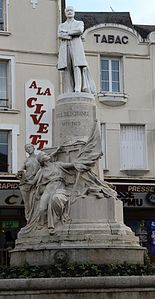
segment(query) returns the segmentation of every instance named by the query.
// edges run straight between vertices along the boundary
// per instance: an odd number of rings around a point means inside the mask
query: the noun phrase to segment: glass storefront
[[[124,216],[124,223],[132,229],[138,237],[141,245],[147,248],[147,251],[150,258],[151,262],[155,262],[155,182],[141,182],[137,180],[136,182],[126,182],[122,183],[118,182],[112,182],[118,194],[118,198],[123,202]]]
[[[18,180],[16,178],[12,179],[1,179],[0,182],[0,265],[8,265],[9,263],[9,254],[8,254],[10,249],[14,248],[15,244],[15,241],[17,237],[17,234],[21,227],[22,227],[26,224],[24,213],[24,207],[19,188],[19,184]]]
[[[147,251],[151,261],[155,263],[155,210],[145,209],[138,211],[134,209],[126,209],[128,208],[124,209],[124,220],[125,224],[131,228],[139,238],[140,242],[141,245],[147,248]]]

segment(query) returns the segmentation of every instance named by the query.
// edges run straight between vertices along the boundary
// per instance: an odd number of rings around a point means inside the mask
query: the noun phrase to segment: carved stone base
[[[41,248],[31,249],[24,249],[19,251],[15,250],[11,252],[11,266],[20,266],[26,263],[30,265],[46,265],[66,263],[77,263],[82,264],[86,263],[93,264],[106,264],[117,263],[121,264],[121,263],[125,262],[133,264],[143,264],[144,249],[137,247],[138,248],[132,247],[118,247],[120,246],[114,247],[100,247],[102,248],[94,247],[68,247],[67,246],[63,247],[61,245],[50,248],[51,244],[49,243],[47,248]]]
[[[123,224],[122,215],[122,201],[111,198],[103,198],[97,199],[94,197],[87,196],[86,198],[79,198],[71,207],[71,218],[69,222],[64,225],[60,225],[56,226],[56,231],[52,236],[47,229],[39,230],[31,233],[31,235],[18,238],[15,249],[11,251],[11,265],[22,265],[25,263],[32,265],[46,265],[61,262],[94,263],[98,264],[117,263],[121,263],[126,262],[135,264],[138,263],[142,264],[144,261],[144,255],[145,249],[140,246],[137,238],[131,230],[131,229]]]

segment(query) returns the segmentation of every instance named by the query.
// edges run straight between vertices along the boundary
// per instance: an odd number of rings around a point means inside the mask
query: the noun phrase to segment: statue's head
[[[25,147],[25,151],[29,154],[33,153],[35,149],[33,144],[29,143],[30,144],[26,144]]]
[[[74,18],[75,14],[74,8],[72,6],[68,6],[67,8],[66,6],[65,13],[66,18]]]
[[[43,152],[41,152],[37,155],[37,159],[41,166],[45,165],[44,164],[44,162],[49,161],[50,161],[50,156],[46,154],[46,153],[42,151]]]

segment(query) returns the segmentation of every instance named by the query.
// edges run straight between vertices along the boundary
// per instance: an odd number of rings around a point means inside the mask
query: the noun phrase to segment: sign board
[[[36,146],[37,150],[40,150],[46,147],[52,147],[52,113],[55,106],[54,88],[51,82],[47,80],[43,80],[31,79],[25,85],[25,90],[26,112],[26,143],[31,143]]]
[[[118,195],[117,197],[123,202],[123,206],[126,208],[155,208],[155,184],[142,184],[144,185],[136,184],[116,184],[116,186],[114,182],[115,190],[117,191]]]
[[[20,190],[14,190],[16,191],[8,190],[0,190],[0,206],[6,206],[4,207],[9,206],[7,207],[12,206],[23,206],[23,202]]]
[[[19,189],[19,182],[17,181],[7,181],[3,180],[1,181],[0,182],[0,204],[1,208],[3,206],[8,207],[23,206],[23,202],[20,190]]]
[[[110,34],[111,35],[99,34],[95,33],[94,35],[95,41],[96,43],[117,44],[128,44],[128,36],[124,35],[123,36]]]

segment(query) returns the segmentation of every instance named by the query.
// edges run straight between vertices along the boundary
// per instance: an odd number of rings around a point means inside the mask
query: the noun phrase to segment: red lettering
[[[37,86],[36,81],[33,81],[29,88],[32,88],[37,89]]]
[[[38,144],[39,140],[37,140],[41,138],[41,135],[30,135],[30,138],[32,138],[31,143],[34,145]]]
[[[32,118],[35,125],[39,124],[40,120],[42,119],[43,115],[46,111],[44,110],[42,110],[38,118],[37,119],[37,115],[33,114],[30,114],[30,115]]]
[[[35,107],[35,105],[31,103],[34,101],[36,102],[37,100],[37,98],[29,98],[27,101],[27,106],[30,108]]]
[[[39,140],[39,147],[36,149],[40,150],[43,149],[44,145],[48,144],[48,140]]]
[[[48,144],[48,140],[41,140],[41,135],[30,135],[30,138],[32,138],[31,143],[35,145],[39,144],[38,148],[36,149],[41,150],[44,146],[46,144]]]
[[[38,87],[38,90],[37,95],[43,95],[43,92],[41,92],[42,88],[43,87]]]
[[[47,88],[44,93],[44,95],[51,96],[51,93],[50,88]]]
[[[42,87],[38,87],[37,95],[46,95],[44,96],[48,95],[46,96],[51,96],[51,93],[50,88],[47,88],[44,93],[42,90]]]
[[[35,109],[34,113],[39,114],[41,113],[41,107],[44,105],[42,104],[36,104],[36,111]],[[43,109],[42,111],[44,111]]]
[[[39,124],[39,128],[37,132],[38,133],[47,133],[48,131],[49,124],[45,123],[41,123]]]

